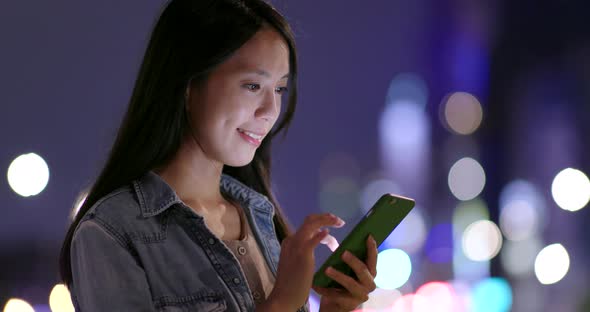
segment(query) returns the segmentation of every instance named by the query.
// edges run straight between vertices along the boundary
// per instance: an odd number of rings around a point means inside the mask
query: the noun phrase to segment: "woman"
[[[263,0],[172,0],[163,11],[153,31],[123,123],[106,164],[69,229],[61,252],[61,273],[78,311],[306,311],[314,268],[314,248],[329,237],[327,227],[342,227],[343,220],[330,214],[309,215],[298,230],[292,233],[270,189],[270,150],[272,138],[288,126],[295,110],[297,69],[294,39],[288,25],[282,16]],[[377,250],[373,240],[367,242],[369,256],[365,264],[354,256],[344,258],[358,275],[356,280],[332,269],[326,274],[344,286],[344,290],[313,288],[322,296],[320,306],[321,311],[344,311],[353,309],[368,298],[368,293],[373,290]],[[287,107],[281,116],[281,97],[287,97]]]

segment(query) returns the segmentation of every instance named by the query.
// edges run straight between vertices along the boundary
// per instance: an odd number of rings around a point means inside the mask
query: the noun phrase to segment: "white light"
[[[500,226],[507,239],[514,240],[522,240],[541,232],[547,224],[546,200],[537,186],[530,182],[522,179],[518,179],[510,182],[503,187],[501,191],[499,200],[500,220]]]
[[[377,259],[377,276],[374,281],[377,287],[387,289],[394,289],[398,288],[406,283],[411,275],[412,267],[410,257],[403,251],[399,249],[388,249],[380,252]]]
[[[361,305],[363,309],[369,309],[372,311],[385,311],[390,310],[393,305],[397,299],[399,299],[402,295],[400,291],[395,289],[388,289],[377,288],[373,292],[369,293],[369,299]]]
[[[463,92],[456,92],[449,96],[444,106],[444,113],[446,122],[453,131],[459,134],[466,135],[470,134],[477,130],[481,123],[483,114],[480,102],[471,94]]]
[[[18,156],[10,165],[7,174],[7,178],[10,186],[16,193],[24,197],[27,197],[36,195],[43,191],[47,184],[49,179],[49,170],[46,162],[39,156],[33,153]]]
[[[539,223],[539,216],[535,208],[529,202],[521,200],[515,200],[510,202],[501,209],[500,218],[500,226],[507,239],[514,240],[514,241],[526,239],[534,234],[538,231]]]
[[[3,312],[35,312],[35,311],[31,305],[27,302],[21,299],[14,298],[9,300],[8,301],[3,310]]]
[[[86,192],[82,192],[78,197],[76,200],[70,216],[72,220],[74,219],[83,205],[86,200],[88,193]]]
[[[463,201],[470,200],[478,196],[482,191],[485,185],[485,181],[486,179],[484,170],[478,162],[471,158],[467,157],[461,159],[454,164],[449,171],[448,180],[449,187],[454,196],[458,199]]]
[[[486,203],[480,199],[476,199],[470,201],[460,202],[457,206],[454,212],[452,221],[453,225],[453,246],[457,246],[453,250],[453,272],[456,279],[468,281],[475,281],[489,276],[490,272],[490,265],[489,261],[473,261],[468,258],[463,250],[462,245],[465,231],[472,223],[482,220],[489,220],[489,212]]]
[[[517,200],[521,200],[530,203],[534,207],[540,208],[544,207],[543,196],[536,186],[530,182],[523,180],[517,179],[519,180],[514,180],[509,183],[502,189],[499,200],[500,210],[511,202]]]
[[[380,125],[380,133],[383,135],[384,145],[394,149],[411,149],[407,152],[412,152],[417,149],[420,149],[424,143],[428,141],[429,133],[429,123],[428,118],[423,108],[412,102],[406,101],[402,101],[386,107],[381,118]]]
[[[74,312],[75,310],[72,303],[69,290],[62,284],[56,284],[52,290],[49,298],[49,302],[52,312]]]
[[[542,248],[542,242],[537,238],[531,238],[521,241],[507,241],[503,244],[502,251],[500,255],[501,262],[505,270],[509,273],[515,276],[525,276],[534,272],[534,264],[536,256]]]
[[[486,220],[481,220],[475,222],[466,228],[462,240],[462,247],[465,254],[469,259],[476,261],[486,261],[491,259],[497,255],[502,245],[502,237],[499,229],[493,222]]]
[[[554,244],[547,246],[540,251],[536,258],[534,267],[536,276],[540,283],[545,285],[557,283],[567,274],[570,264],[569,256],[567,250],[560,244]]]
[[[565,210],[572,211],[576,211],[581,209],[587,205],[590,200],[590,181],[584,173],[578,170],[570,168],[567,168],[558,173],[554,179],[552,185],[552,192],[553,198],[559,207]]]

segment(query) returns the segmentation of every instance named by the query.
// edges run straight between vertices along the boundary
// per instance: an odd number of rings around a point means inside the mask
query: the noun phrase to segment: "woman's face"
[[[282,93],[286,92],[289,70],[289,49],[281,35],[273,29],[263,28],[241,47],[228,59],[212,71],[206,81],[199,86],[193,87],[189,92],[189,100],[187,108],[194,138],[207,157],[217,162],[236,167],[244,166],[251,162],[258,146],[274,125],[280,113]]]

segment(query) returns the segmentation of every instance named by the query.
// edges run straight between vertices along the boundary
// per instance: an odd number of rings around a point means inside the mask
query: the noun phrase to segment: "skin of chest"
[[[197,214],[203,216],[206,225],[211,232],[222,240],[235,240],[240,239],[242,232],[242,223],[240,214],[237,209],[242,209],[229,202],[225,202],[221,204],[214,205],[214,208],[204,208],[203,205],[198,205],[198,204],[190,206]]]

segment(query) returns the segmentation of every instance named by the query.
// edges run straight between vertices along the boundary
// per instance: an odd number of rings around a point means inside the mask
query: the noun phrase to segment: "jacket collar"
[[[146,218],[158,215],[175,204],[183,203],[171,186],[167,183],[158,175],[151,170],[138,179],[133,182],[133,187],[139,202],[142,217]],[[248,208],[268,214],[274,214],[274,207],[267,197],[257,192],[236,179],[226,174],[222,173],[220,181],[220,190],[227,195],[241,204],[243,208]]]

